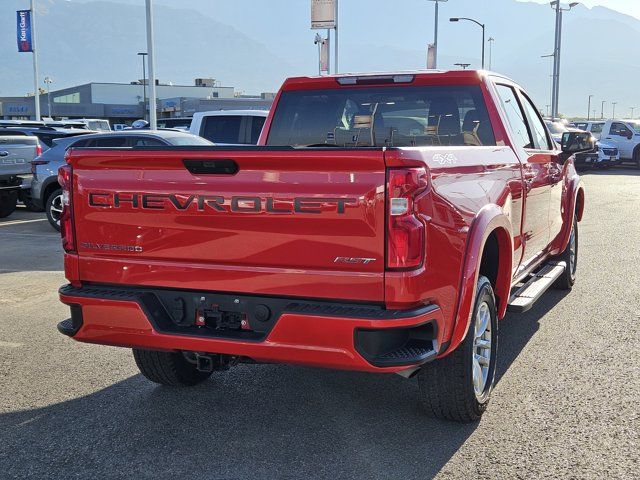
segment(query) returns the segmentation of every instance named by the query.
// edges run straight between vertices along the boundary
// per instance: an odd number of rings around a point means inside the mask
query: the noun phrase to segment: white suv
[[[203,137],[218,145],[256,145],[258,141],[262,128],[268,115],[268,110],[222,110],[218,111],[198,112],[194,114],[189,130],[190,133]]]

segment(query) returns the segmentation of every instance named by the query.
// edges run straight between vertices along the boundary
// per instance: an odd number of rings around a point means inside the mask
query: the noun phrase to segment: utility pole
[[[146,18],[147,40],[147,46],[149,69],[149,77],[150,87],[149,98],[149,117],[150,129],[154,130],[157,129],[156,95],[156,84],[155,67],[154,44],[153,13],[152,0],[146,0]]]
[[[31,36],[33,56],[34,86],[35,121],[41,121],[40,103],[39,82],[38,59],[38,54],[36,38],[37,37],[35,0],[30,0],[31,20]]]
[[[489,70],[493,69],[492,68],[492,45],[495,40],[493,37],[489,37],[489,38],[487,41],[488,44],[489,42]]]
[[[553,76],[554,82],[552,104],[552,117],[557,118],[558,114],[560,74],[560,56],[561,48],[562,26],[562,15],[563,11],[569,11],[579,3],[577,2],[573,2],[569,4],[569,8],[562,9],[559,0],[555,0],[550,3],[556,14],[554,53],[554,69]]]
[[[588,98],[588,108],[587,121],[591,120],[590,119],[591,103],[591,98],[595,96],[593,95],[589,95]]]
[[[616,104],[619,102],[612,102],[612,119],[615,119],[615,110]]]
[[[433,68],[436,69],[437,67],[438,40],[438,36],[439,14],[439,2],[446,2],[449,0],[427,0],[430,1],[435,2],[435,11],[434,18],[435,16],[434,35],[434,43],[433,41],[434,49],[434,59]]]
[[[633,117],[634,111],[636,107],[630,107],[631,113],[631,119],[633,119]]]
[[[606,100],[603,100],[601,106],[601,120],[604,119],[604,105],[606,102]]]
[[[138,52],[137,56],[141,56],[142,60],[142,69],[143,77],[142,81],[143,91],[143,119],[147,121],[147,104],[146,87],[147,81],[146,77],[145,58],[148,54],[145,52]]]
[[[338,4],[338,0],[335,0],[335,17],[334,40],[334,44],[335,42],[334,49],[335,49],[334,54],[334,74],[338,74],[339,70],[338,57],[339,50],[338,49],[339,42],[338,44],[338,15],[339,11]],[[329,35],[327,37],[329,40]]]

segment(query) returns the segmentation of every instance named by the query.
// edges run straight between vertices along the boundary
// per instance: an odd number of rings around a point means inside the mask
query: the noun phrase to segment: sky
[[[600,6],[607,7],[625,14],[634,16],[640,20],[640,0],[583,0],[579,2],[587,7]],[[549,3],[549,0],[518,0],[521,1],[532,1],[538,3]]]

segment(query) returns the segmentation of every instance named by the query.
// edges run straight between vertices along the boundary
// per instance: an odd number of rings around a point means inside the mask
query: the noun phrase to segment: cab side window
[[[527,115],[533,138],[534,148],[541,150],[551,150],[552,148],[547,135],[545,127],[538,111],[528,97],[524,93],[520,92]]]
[[[531,138],[525,115],[518,100],[514,89],[505,85],[495,85],[503,107],[506,113],[513,140],[517,146],[525,148],[534,148],[534,144]]]
[[[616,135],[625,137],[629,135],[630,131],[623,123],[615,122],[611,125],[610,132],[611,135]]]

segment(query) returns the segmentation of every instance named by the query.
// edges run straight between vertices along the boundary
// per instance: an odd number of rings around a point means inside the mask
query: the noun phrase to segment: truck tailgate
[[[73,167],[73,207],[80,279],[87,282],[186,288],[215,291],[382,302],[384,293],[385,169],[383,149],[349,150],[307,149],[301,150],[255,147],[246,149],[73,150],[69,159]]]

